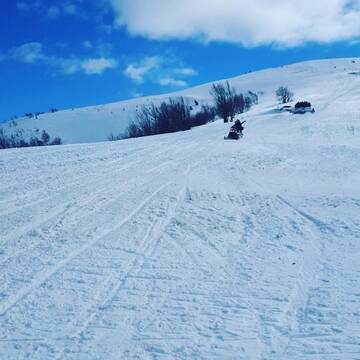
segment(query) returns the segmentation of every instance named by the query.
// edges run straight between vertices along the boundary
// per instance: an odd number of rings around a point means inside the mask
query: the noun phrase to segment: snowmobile
[[[229,133],[227,137],[224,137],[225,140],[238,140],[238,139],[243,137],[243,131],[244,129],[243,124],[247,121],[241,122],[238,119],[233,126],[230,129]]]
[[[235,127],[231,127],[231,128],[227,137],[225,135],[224,140],[237,140],[243,136],[242,132],[238,131]]]

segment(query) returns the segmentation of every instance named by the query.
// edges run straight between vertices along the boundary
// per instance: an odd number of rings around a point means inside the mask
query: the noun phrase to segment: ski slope
[[[36,129],[45,130],[53,137],[59,136],[65,144],[100,142],[107,141],[110,134],[117,135],[125,132],[130,121],[135,119],[136,114],[143,105],[165,101],[170,97],[176,98],[182,95],[188,103],[196,109],[194,105],[195,99],[200,105],[212,102],[210,94],[212,83],[209,83],[175,93],[148,97],[77,109],[70,109],[53,113],[47,113],[32,119],[24,118],[17,119],[15,128],[11,121],[0,125],[4,128],[6,133],[11,133],[24,128],[26,138],[36,133]],[[262,106],[266,104],[272,109],[275,104],[275,91],[280,86],[289,86],[295,94],[295,100],[301,100],[305,98],[317,105],[326,104],[330,96],[345,97],[347,92],[357,89],[358,80],[360,76],[360,58],[326,60],[305,62],[282,67],[255,72],[229,79],[230,83],[239,91],[245,93],[250,90],[259,94]],[[357,106],[355,101],[351,106]],[[38,109],[28,109],[34,112]]]
[[[298,72],[303,67],[303,78],[298,83],[291,67],[251,74],[242,79],[242,86],[264,92],[259,104],[241,118],[248,120],[242,141],[222,141],[229,127],[219,121],[187,132],[114,142],[4,150],[0,154],[0,360],[101,360],[138,359],[351,360],[360,359],[360,119],[359,114],[360,76],[345,73],[342,60],[297,65]],[[316,114],[298,115],[276,113],[276,100],[270,97],[270,91],[285,80],[301,99],[312,101]],[[195,97],[200,97],[200,88],[192,90]],[[341,64],[341,73],[330,71]]]

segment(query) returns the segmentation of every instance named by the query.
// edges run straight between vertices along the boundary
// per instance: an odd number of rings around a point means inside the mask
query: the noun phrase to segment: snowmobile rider
[[[245,121],[241,122],[240,120],[236,120],[233,126],[241,135],[242,133],[244,129],[244,128],[243,124],[247,122]]]
[[[242,137],[242,132],[244,129],[243,124],[247,121],[241,122],[239,121],[241,120],[236,120],[236,121],[232,127],[231,126],[230,131],[228,135],[228,139],[231,139],[238,140],[241,135]]]

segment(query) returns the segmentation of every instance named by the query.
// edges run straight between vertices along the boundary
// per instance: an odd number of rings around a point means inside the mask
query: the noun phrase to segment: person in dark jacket
[[[241,138],[242,136],[242,132],[244,129],[243,124],[247,121],[241,122],[239,121],[241,120],[236,120],[236,121],[232,127],[231,127],[227,138],[230,139],[238,140],[240,136]]]
[[[240,120],[236,120],[233,126],[241,135],[242,133],[244,129],[244,128],[243,124],[247,122],[245,121],[241,122]]]

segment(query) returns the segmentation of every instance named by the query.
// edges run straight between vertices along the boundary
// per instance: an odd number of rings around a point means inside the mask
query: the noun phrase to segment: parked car
[[[293,114],[297,114],[314,113],[315,111],[310,102],[306,101],[301,101],[297,103],[296,103],[292,111]]]

